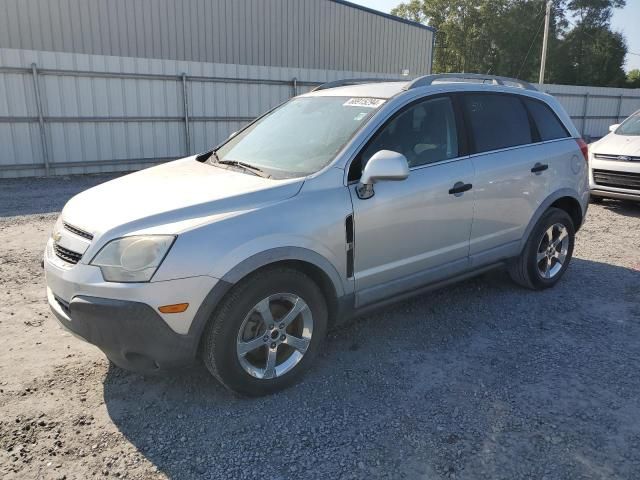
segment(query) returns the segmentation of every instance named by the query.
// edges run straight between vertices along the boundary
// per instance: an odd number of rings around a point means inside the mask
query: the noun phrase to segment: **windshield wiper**
[[[217,159],[217,154],[216,156],[216,163],[226,165],[234,166],[242,168],[251,172],[259,176],[267,178],[270,177],[263,170],[255,166],[241,161],[233,160],[221,160]]]

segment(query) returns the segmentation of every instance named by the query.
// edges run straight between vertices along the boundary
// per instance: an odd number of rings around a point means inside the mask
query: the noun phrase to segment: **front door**
[[[456,274],[467,269],[474,200],[472,188],[474,171],[470,158],[460,156],[461,151],[453,104],[450,97],[442,96],[421,101],[404,108],[380,129],[355,160],[358,170],[379,150],[392,150],[407,156],[410,168],[409,178],[399,182],[380,182],[375,185],[375,195],[367,200],[358,198],[353,184],[350,189],[354,210],[355,243],[354,254],[354,270],[357,307],[363,306]]]

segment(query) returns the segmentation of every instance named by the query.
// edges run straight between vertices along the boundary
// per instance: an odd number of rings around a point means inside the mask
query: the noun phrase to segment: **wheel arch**
[[[330,324],[334,324],[339,307],[339,298],[334,284],[328,273],[317,265],[307,260],[293,259],[281,259],[263,265],[247,274],[244,278],[269,268],[278,267],[285,267],[302,272],[310,278],[320,289],[327,303]]]
[[[278,247],[255,254],[243,260],[222,276],[221,280],[231,284],[235,284],[247,276],[265,267],[286,263],[295,268],[301,269],[313,278],[322,279],[322,283],[331,288],[337,298],[345,295],[345,286],[335,266],[323,256],[316,252],[303,247]]]
[[[586,207],[583,207],[578,194],[575,190],[569,189],[562,189],[549,196],[539,205],[531,219],[520,241],[519,251],[522,251],[534,227],[545,212],[550,208],[558,208],[567,212],[571,217],[574,222],[576,233],[581,226],[586,212]]]
[[[301,271],[310,277],[320,288],[327,301],[330,319],[334,320],[338,314],[340,298],[345,297],[345,286],[335,266],[328,260],[317,252],[301,247],[278,247],[255,254],[245,259],[225,273],[204,301],[192,326],[189,333],[199,337],[204,329],[204,326],[221,301],[233,286],[247,277],[263,269],[275,266],[286,266]]]
[[[300,247],[280,247],[253,255],[243,261],[222,277],[223,281],[234,284],[258,271],[275,266],[284,266],[301,271],[307,275],[318,285],[326,299],[330,320],[333,321],[338,311],[338,299],[346,293],[340,276],[334,265],[324,257],[316,252]]]
[[[568,196],[563,196],[552,203],[548,208],[558,208],[567,212],[572,219],[576,232],[579,230],[583,222],[584,216],[581,205],[576,198]]]

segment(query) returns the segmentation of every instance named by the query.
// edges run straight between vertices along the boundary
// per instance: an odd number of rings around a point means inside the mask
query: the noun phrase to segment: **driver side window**
[[[402,111],[393,118],[380,129],[352,164],[349,174],[349,180],[356,180],[360,177],[362,170],[371,157],[380,150],[389,150],[401,153],[406,157],[410,167],[415,167],[458,157],[458,138],[453,105],[450,97],[441,97],[417,103]]]

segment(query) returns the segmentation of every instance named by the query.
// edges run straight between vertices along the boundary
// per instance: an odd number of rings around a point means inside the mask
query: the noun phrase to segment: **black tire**
[[[313,280],[300,271],[286,267],[272,267],[258,271],[240,282],[227,294],[210,319],[204,332],[201,344],[203,361],[210,373],[228,389],[239,394],[249,396],[260,396],[274,393],[296,383],[313,362],[326,335],[328,316],[327,303],[321,290]],[[293,368],[282,375],[269,379],[260,379],[250,375],[241,365],[236,348],[239,332],[244,320],[256,305],[264,299],[279,293],[293,294],[301,298],[307,305],[313,318],[313,330],[309,344],[301,359]]]
[[[575,227],[569,214],[563,210],[556,208],[550,208],[540,219],[533,229],[520,256],[509,265],[509,274],[515,283],[529,289],[540,290],[552,287],[557,283],[564,274],[571,260],[575,242]],[[568,245],[566,255],[561,267],[551,278],[545,278],[540,271],[537,260],[538,250],[542,240],[549,228],[557,224],[563,225],[567,229]]]

